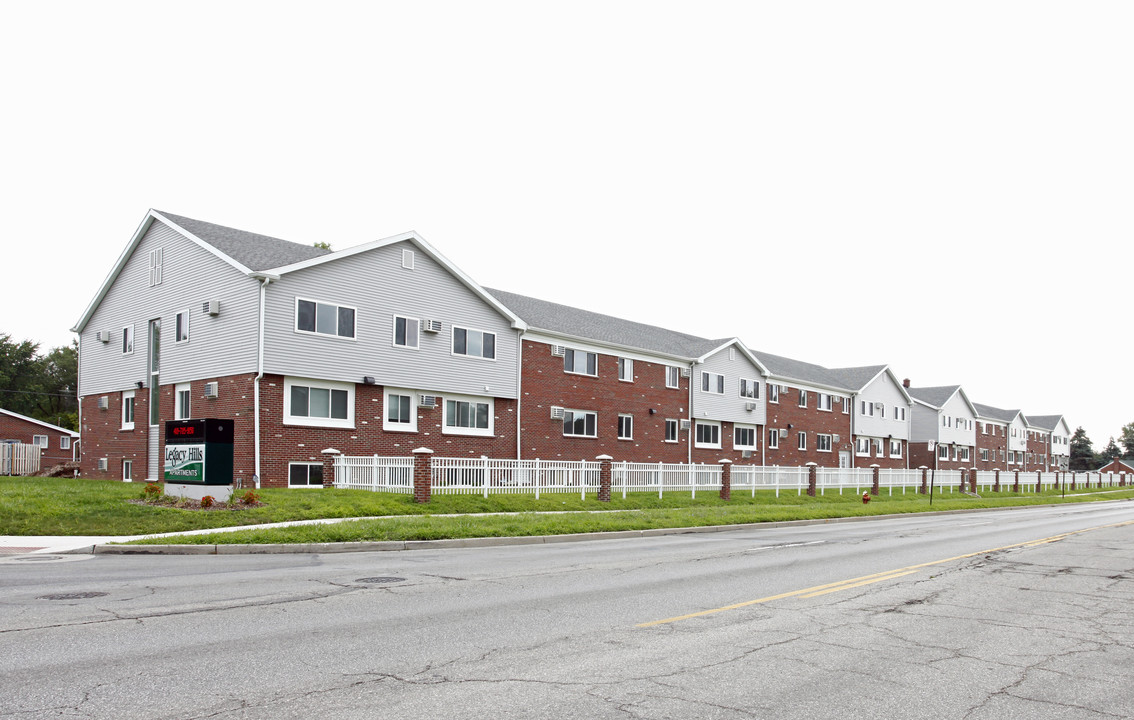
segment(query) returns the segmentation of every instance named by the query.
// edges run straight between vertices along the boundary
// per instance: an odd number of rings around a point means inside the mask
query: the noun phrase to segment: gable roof
[[[43,427],[47,429],[67,435],[75,439],[79,438],[79,433],[68,429],[64,428],[17,413],[0,408],[0,414],[5,415]]]
[[[653,326],[496,289],[486,288],[488,292],[523,319],[528,327],[571,339],[590,340],[604,344],[647,351],[690,361],[701,358],[734,341],[734,339],[712,340]]]
[[[888,365],[867,366],[831,369],[840,378],[845,385],[857,393],[862,391],[877,378],[883,374],[887,375],[908,403],[912,403],[912,399],[907,390]]]
[[[832,370],[819,365],[755,350],[754,355],[769,371],[773,377],[791,380],[797,380],[804,383],[844,392],[849,392],[855,389],[848,385],[844,375],[837,371]]]
[[[1022,414],[1020,410],[1016,409],[1003,409],[974,402],[973,405],[977,412],[977,417],[981,419],[988,419],[1009,424],[1013,422],[1017,416]]]
[[[949,386],[942,386],[918,388],[908,388],[908,393],[915,402],[939,411],[954,395],[958,394],[976,417],[978,412],[973,403],[968,398],[961,385],[951,385]]]
[[[1061,421],[1070,433],[1070,427],[1062,415],[1038,415],[1036,416],[1028,416],[1029,424],[1034,427],[1053,432],[1054,432]]]
[[[271,237],[164,212],[153,211],[156,217],[172,221],[172,225],[203,241],[249,270],[263,271],[330,254],[330,250]]]

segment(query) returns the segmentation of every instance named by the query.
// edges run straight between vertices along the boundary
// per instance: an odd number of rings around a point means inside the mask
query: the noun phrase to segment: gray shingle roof
[[[987,418],[1008,423],[1012,422],[1020,411],[1016,409],[1007,410],[973,402],[973,405],[981,418]]]
[[[253,271],[262,271],[329,254],[331,251],[197,220],[159,211],[163,215],[197,237]]]
[[[702,338],[661,328],[496,289],[484,288],[532,328],[559,334],[661,353],[682,358],[698,358],[729,341]]]
[[[859,389],[848,386],[845,377],[836,371],[818,365],[754,350],[753,355],[776,377],[799,380],[808,383],[816,384],[828,387],[850,390]]]
[[[958,385],[945,386],[918,388],[908,388],[907,390],[911,397],[935,408],[941,408],[949,399],[961,387]]]
[[[1050,431],[1054,431],[1059,422],[1065,416],[1061,415],[1036,415],[1038,416],[1027,415],[1027,419],[1032,426],[1041,428]]]
[[[840,379],[843,386],[856,391],[861,390],[880,373],[884,371],[887,366],[885,365],[869,366],[832,369],[830,372]]]

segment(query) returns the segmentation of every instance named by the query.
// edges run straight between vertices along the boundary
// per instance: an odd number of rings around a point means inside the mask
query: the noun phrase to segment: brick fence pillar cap
[[[876,463],[872,464],[868,467],[874,468],[878,468],[882,467],[878,464]]]
[[[732,464],[733,461],[730,460],[726,458],[718,461],[720,465],[721,464]]]
[[[817,466],[819,465],[815,462],[809,462],[804,465],[806,466]]]
[[[321,451],[321,454],[328,455],[342,455],[341,451],[333,448],[328,448]]]
[[[924,469],[929,469],[928,466],[922,465],[923,466],[918,466],[917,470],[918,469],[921,469],[926,470]]]
[[[424,448],[419,448],[412,450],[412,454],[433,454],[434,452],[432,449]]]
[[[613,456],[605,455],[606,454],[598,456],[594,459],[601,461],[609,460],[613,460]]]

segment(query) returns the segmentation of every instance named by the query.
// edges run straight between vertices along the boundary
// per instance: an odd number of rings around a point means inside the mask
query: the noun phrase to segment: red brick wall
[[[616,461],[681,463],[688,460],[688,445],[692,431],[679,430],[677,443],[665,443],[665,419],[688,419],[689,378],[681,377],[678,389],[666,388],[665,365],[634,360],[634,383],[618,380],[617,356],[598,354],[596,377],[564,372],[564,358],[551,355],[550,345],[526,340],[523,347],[522,382],[522,457],[526,459],[565,460],[592,460],[599,455],[608,454]],[[597,416],[596,438],[564,437],[562,421],[550,419],[551,406],[595,412]],[[633,415],[633,440],[617,440],[619,414]],[[693,456],[695,462],[717,462],[723,455],[718,450]],[[731,433],[723,445],[731,447]]]
[[[767,448],[768,430],[764,431],[762,439],[766,447],[765,460],[766,465],[791,466],[801,466],[812,461],[822,467],[839,467],[839,451],[848,451],[854,463],[854,446],[850,430],[851,414],[843,414],[841,400],[835,397],[831,412],[818,410],[818,393],[808,390],[807,408],[799,407],[799,387],[788,386],[787,392],[780,392],[778,403],[767,402],[767,428],[788,428],[787,437],[779,438],[779,449]],[[832,441],[832,452],[820,452],[816,450],[816,434],[839,434],[839,442]],[[807,450],[798,450],[798,434],[801,430],[807,433]]]
[[[1041,433],[1029,430],[1027,436],[1027,449],[1025,458],[1026,466],[1023,468],[1028,471],[1048,471],[1050,459],[1048,455],[1048,447],[1046,437]]]
[[[978,423],[976,434],[976,449],[973,466],[982,471],[988,471],[998,469],[1003,470],[1007,468],[1007,427],[996,425],[988,425],[988,434],[983,434]],[[987,449],[990,458],[986,461],[981,459],[981,449]],[[1002,459],[1001,452],[1005,453]]]
[[[48,435],[48,447],[41,450],[41,469],[46,469],[54,465],[71,461],[73,450],[69,449],[64,450],[60,449],[60,439],[64,434],[41,425],[4,414],[0,414],[0,440],[14,439],[26,444],[31,444],[34,435]]]
[[[954,470],[969,469],[974,467],[975,448],[970,448],[969,460],[953,460],[955,452],[954,446],[949,446],[949,460],[937,459],[938,450],[936,445],[933,450],[929,450],[926,442],[911,443],[910,462],[910,468],[917,468],[922,466],[944,470]]]
[[[858,456],[856,452],[857,445],[852,442],[851,451],[854,466],[859,468],[870,467],[875,464],[884,469],[903,469],[907,467],[907,455],[909,451],[909,441],[901,440],[901,447],[902,457],[891,457],[889,453],[890,438],[877,438],[873,436],[856,435],[855,440],[861,437],[869,439],[873,443],[876,439],[882,443],[884,457],[878,457],[872,443],[870,456]]]

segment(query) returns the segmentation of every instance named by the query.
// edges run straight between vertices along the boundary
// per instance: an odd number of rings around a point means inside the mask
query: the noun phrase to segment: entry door
[[[850,455],[849,451],[839,451],[839,468],[850,468]]]

